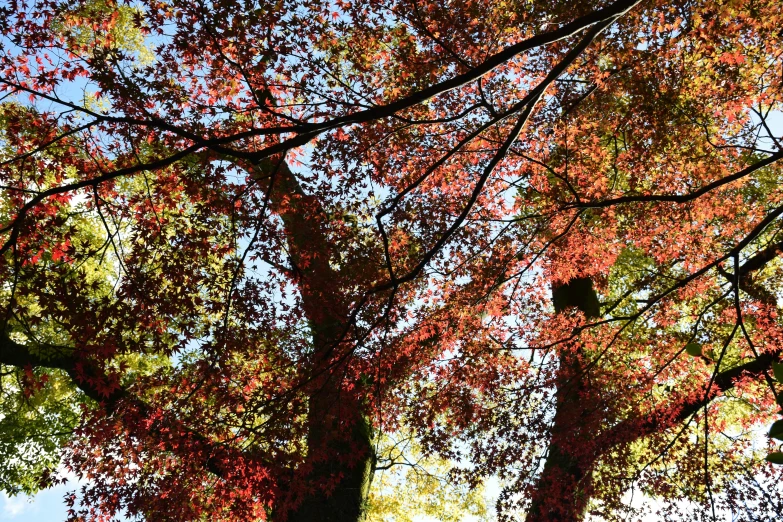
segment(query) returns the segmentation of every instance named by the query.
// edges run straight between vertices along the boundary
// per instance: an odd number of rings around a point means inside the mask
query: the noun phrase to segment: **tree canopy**
[[[635,519],[652,508],[662,520],[713,520],[730,511],[737,520],[774,520],[782,516],[777,394],[783,390],[781,295],[783,239],[783,5],[777,0],[462,0],[277,0],[4,0],[0,16],[0,490],[28,494],[61,482],[66,469],[85,481],[68,500],[72,520],[307,521],[411,520],[410,503],[441,520],[491,516],[480,488],[489,481],[499,484],[496,519],[544,522]]]

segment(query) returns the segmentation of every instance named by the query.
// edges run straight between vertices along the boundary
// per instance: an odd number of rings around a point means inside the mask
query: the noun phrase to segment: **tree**
[[[121,513],[156,520],[359,520],[365,515],[373,473],[399,460],[379,462],[382,434],[411,433],[424,456],[453,465],[450,478],[474,486],[493,474],[503,480],[499,517],[526,514],[528,521],[582,520],[588,512],[613,520],[634,511],[622,494],[635,488],[665,499],[689,499],[704,519],[721,507],[761,518],[780,510],[777,473],[754,448],[753,427],[772,422],[778,386],[771,373],[781,354],[777,285],[781,277],[781,138],[771,122],[782,106],[780,2],[761,0],[649,2],[362,2],[142,1],[9,1],[1,10],[2,163],[2,377],[3,490],[30,491],[56,482],[58,461],[89,479],[72,511],[73,519],[99,519]],[[666,516],[683,507],[672,501]]]

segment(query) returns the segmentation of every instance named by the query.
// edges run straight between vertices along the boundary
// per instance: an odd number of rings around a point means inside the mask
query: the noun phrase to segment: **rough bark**
[[[576,522],[582,520],[590,495],[590,477],[591,469],[596,460],[595,456],[585,456],[582,450],[587,444],[591,436],[590,431],[583,426],[584,417],[591,411],[590,405],[594,399],[591,395],[581,368],[581,348],[577,346],[570,350],[564,350],[560,353],[557,379],[556,408],[551,431],[551,436],[544,466],[535,486],[530,508],[526,521],[531,522]],[[578,278],[553,288],[553,301],[556,312],[561,313],[574,306],[589,319],[599,317],[599,303],[590,278]]]
[[[341,398],[338,390],[331,389],[327,392],[326,386],[323,393],[312,395],[310,401],[308,443],[309,452],[304,463],[312,468],[306,479],[311,491],[288,519],[292,522],[350,522],[363,520],[366,508],[366,502],[372,477],[373,451],[371,440],[371,429],[359,406]]]
[[[330,262],[332,253],[325,232],[328,222],[327,215],[317,199],[305,193],[286,164],[269,162],[260,166],[270,178],[272,208],[282,219],[288,240],[290,259],[302,299],[304,311],[312,329],[313,351],[309,364],[308,389],[308,449],[303,468],[308,471],[303,483],[292,487],[307,486],[306,492],[293,512],[275,517],[295,522],[350,522],[364,519],[374,460],[371,429],[362,402],[353,395],[344,392],[343,368],[335,362],[346,348],[341,341],[351,326],[346,323],[349,313],[340,283],[343,276]]]

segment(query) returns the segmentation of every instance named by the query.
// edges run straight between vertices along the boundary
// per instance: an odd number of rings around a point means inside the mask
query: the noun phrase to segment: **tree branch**
[[[108,393],[94,383],[99,382],[109,382],[108,377],[96,363],[74,356],[71,348],[52,345],[42,345],[42,350],[48,355],[39,355],[27,347],[12,340],[4,333],[0,333],[0,364],[21,368],[30,367],[57,369],[65,371],[80,390],[110,413],[117,409],[122,400],[133,406],[143,415],[148,415],[153,409],[145,402],[130,393],[127,389],[119,387]],[[225,451],[225,446],[216,444],[203,435],[182,424],[179,420],[168,420],[191,436],[198,444],[206,446],[208,456],[204,464],[205,468],[215,476],[222,477],[225,473],[213,456],[218,450]]]
[[[783,158],[783,150],[769,156],[732,174],[719,179],[687,194],[655,194],[626,196],[599,201],[581,202],[575,202],[567,204],[563,209],[574,208],[604,208],[622,204],[641,202],[664,202],[685,203],[698,198],[707,193],[715,189],[747,176],[760,169],[773,164]]]

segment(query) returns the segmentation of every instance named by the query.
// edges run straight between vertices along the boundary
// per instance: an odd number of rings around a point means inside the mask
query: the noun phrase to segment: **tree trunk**
[[[305,385],[308,398],[307,435],[307,455],[296,479],[287,493],[294,503],[293,510],[272,515],[274,519],[292,522],[357,522],[364,518],[374,462],[371,428],[355,382],[349,383],[353,391],[347,392],[343,380],[344,363],[339,363],[342,351],[348,349],[341,341],[345,334],[349,310],[340,281],[347,277],[332,265],[331,243],[327,234],[329,218],[317,199],[303,190],[293,172],[282,160],[278,162],[267,161],[257,166],[258,171],[272,179],[271,206],[284,223],[293,275],[302,297],[303,310],[312,328],[313,352],[308,364],[308,379]]]
[[[577,522],[583,519],[590,496],[592,467],[597,457],[589,453],[585,455],[584,448],[590,445],[591,431],[584,426],[585,417],[593,410],[591,406],[594,401],[581,366],[581,348],[577,346],[574,350],[564,350],[560,352],[557,382],[556,408],[545,465],[535,485],[527,522]],[[579,278],[553,288],[553,300],[556,312],[560,313],[571,307],[576,307],[589,319],[598,317],[600,313],[598,300],[589,278]]]
[[[327,312],[317,318],[320,322],[314,322],[316,314],[310,312],[313,334],[314,350],[311,370],[312,380],[309,385],[307,451],[303,469],[306,473],[301,484],[294,484],[295,488],[300,486],[307,488],[304,497],[287,519],[291,522],[357,522],[364,519],[367,498],[373,470],[374,452],[372,445],[372,430],[359,394],[345,391],[341,368],[331,366],[345,324],[339,317]]]
[[[355,522],[363,519],[373,470],[373,450],[371,442],[371,428],[359,405],[342,403],[339,393],[322,393],[312,398],[308,415],[309,430],[308,437],[308,455],[304,465],[312,468],[305,480],[311,491],[289,519],[292,522]]]

